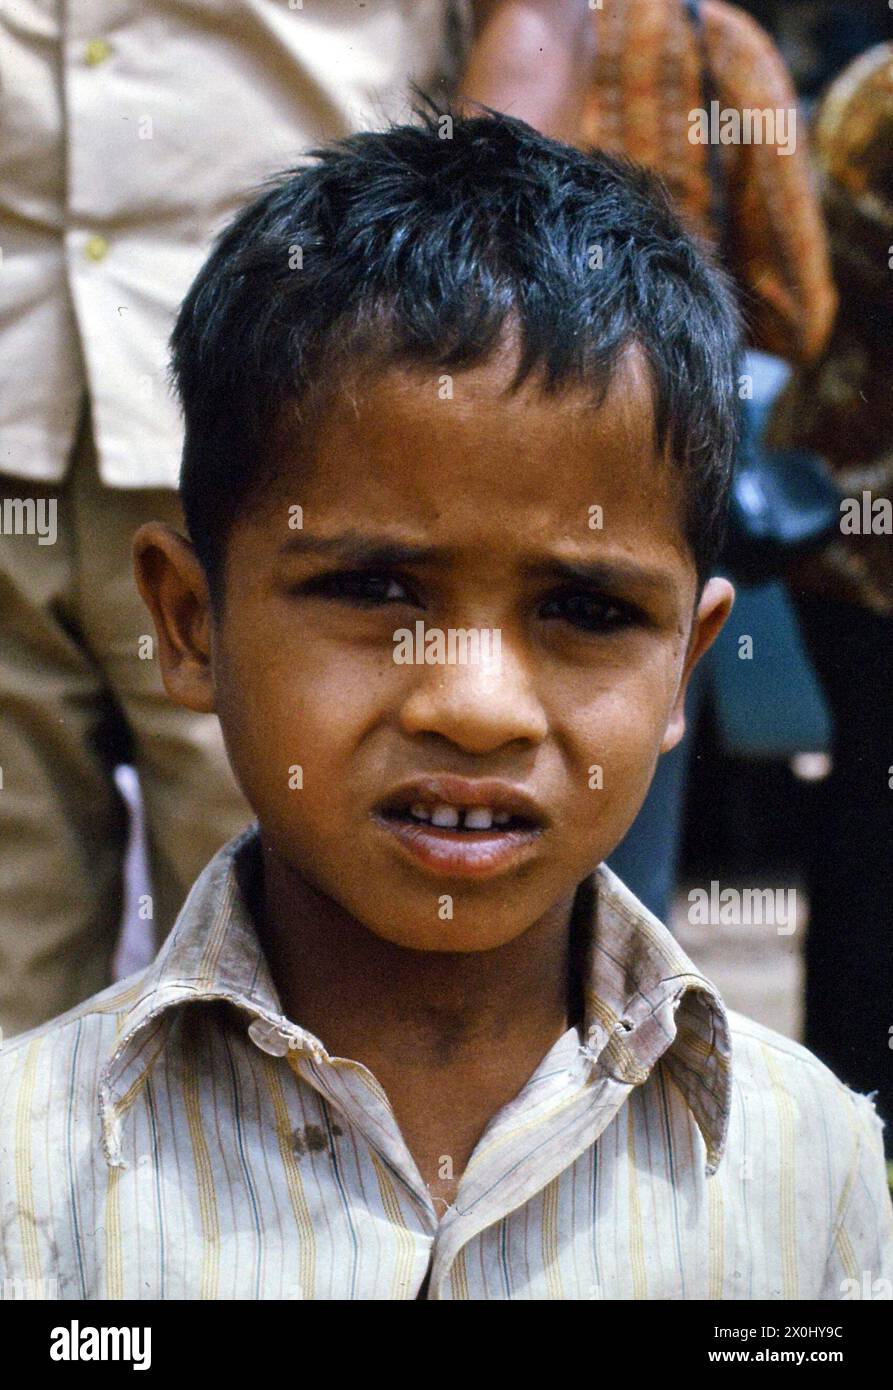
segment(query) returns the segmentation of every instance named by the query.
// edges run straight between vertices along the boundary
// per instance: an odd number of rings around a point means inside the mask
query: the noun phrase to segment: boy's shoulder
[[[768,1091],[785,1112],[792,1128],[810,1130],[820,1122],[824,1135],[835,1135],[850,1148],[873,1142],[882,1146],[883,1123],[877,1113],[872,1096],[863,1094],[851,1088],[805,1046],[734,1010],[727,1009],[732,1047],[732,1093],[746,1109],[749,1100],[764,1102]]]
[[[753,1065],[760,1058],[764,1064],[774,1065],[792,1079],[801,1079],[807,1074],[819,1084],[847,1089],[830,1068],[804,1045],[742,1013],[724,1006],[733,1042],[735,1062],[746,1067]]]

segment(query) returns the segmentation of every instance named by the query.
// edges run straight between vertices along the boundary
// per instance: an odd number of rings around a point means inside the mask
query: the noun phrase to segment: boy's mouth
[[[399,810],[386,813],[392,819],[403,819],[422,824],[428,824],[436,828],[457,829],[465,832],[487,830],[494,828],[505,829],[527,828],[530,823],[505,811],[496,811],[489,807],[457,807],[444,803],[436,804],[432,809],[422,803],[415,803],[407,811]]]
[[[516,867],[545,829],[547,820],[531,796],[508,784],[491,781],[477,781],[446,775],[414,779],[387,796],[373,812],[373,819],[388,832],[415,863],[435,875],[482,878]]]

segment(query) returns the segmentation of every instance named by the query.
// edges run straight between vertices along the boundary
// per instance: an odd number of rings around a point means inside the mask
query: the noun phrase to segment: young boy
[[[212,859],[149,970],[8,1045],[0,1059],[2,1274],[67,1297],[380,1299],[843,1298],[891,1280],[891,1217],[875,1110],[798,1045],[731,1013],[670,936],[602,864],[641,806],[659,755],[681,739],[685,683],[733,604],[729,583],[713,576],[733,450],[735,319],[724,284],[679,225],[658,185],[634,167],[552,143],[513,119],[428,117],[417,126],[354,137],[272,188],[224,233],[186,299],[174,335],[174,368],[187,423],[181,488],[191,541],[158,523],[141,528],[135,546],[138,580],[155,621],[167,692],[185,708],[218,712],[231,761],[258,824]]]

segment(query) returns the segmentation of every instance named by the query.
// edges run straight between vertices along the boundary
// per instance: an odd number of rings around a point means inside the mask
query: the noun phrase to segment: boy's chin
[[[416,876],[403,871],[378,875],[368,874],[363,895],[357,895],[356,884],[345,884],[346,893],[338,900],[368,932],[380,940],[408,950],[439,954],[470,954],[496,950],[518,940],[547,915],[562,915],[562,904],[571,902],[577,885],[555,884],[553,877],[534,872],[518,876],[506,875],[479,883],[456,882],[444,877],[441,881],[419,882]]]
[[[502,934],[495,934],[490,930],[476,930],[469,925],[455,930],[447,923],[447,929],[438,932],[430,928],[397,930],[390,924],[385,928],[367,927],[379,939],[401,948],[429,954],[470,954],[493,950],[508,944],[522,935],[527,928],[523,925]]]

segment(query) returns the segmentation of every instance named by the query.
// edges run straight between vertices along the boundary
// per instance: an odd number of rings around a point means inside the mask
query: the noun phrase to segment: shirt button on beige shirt
[[[411,113],[410,81],[443,96],[443,77],[455,60],[448,50],[448,12],[454,0],[317,0],[296,7],[283,0],[189,0],[19,0],[0,9],[0,252],[0,341],[4,362],[4,390],[0,399],[0,473],[57,481],[65,472],[84,390],[89,390],[101,478],[113,487],[177,486],[182,426],[167,380],[168,340],[178,306],[217,232],[266,177],[297,163],[309,148],[363,127],[378,127]]]
[[[111,47],[105,39],[93,39],[87,43],[84,53],[84,58],[87,63],[95,66],[105,61],[111,54]]]

